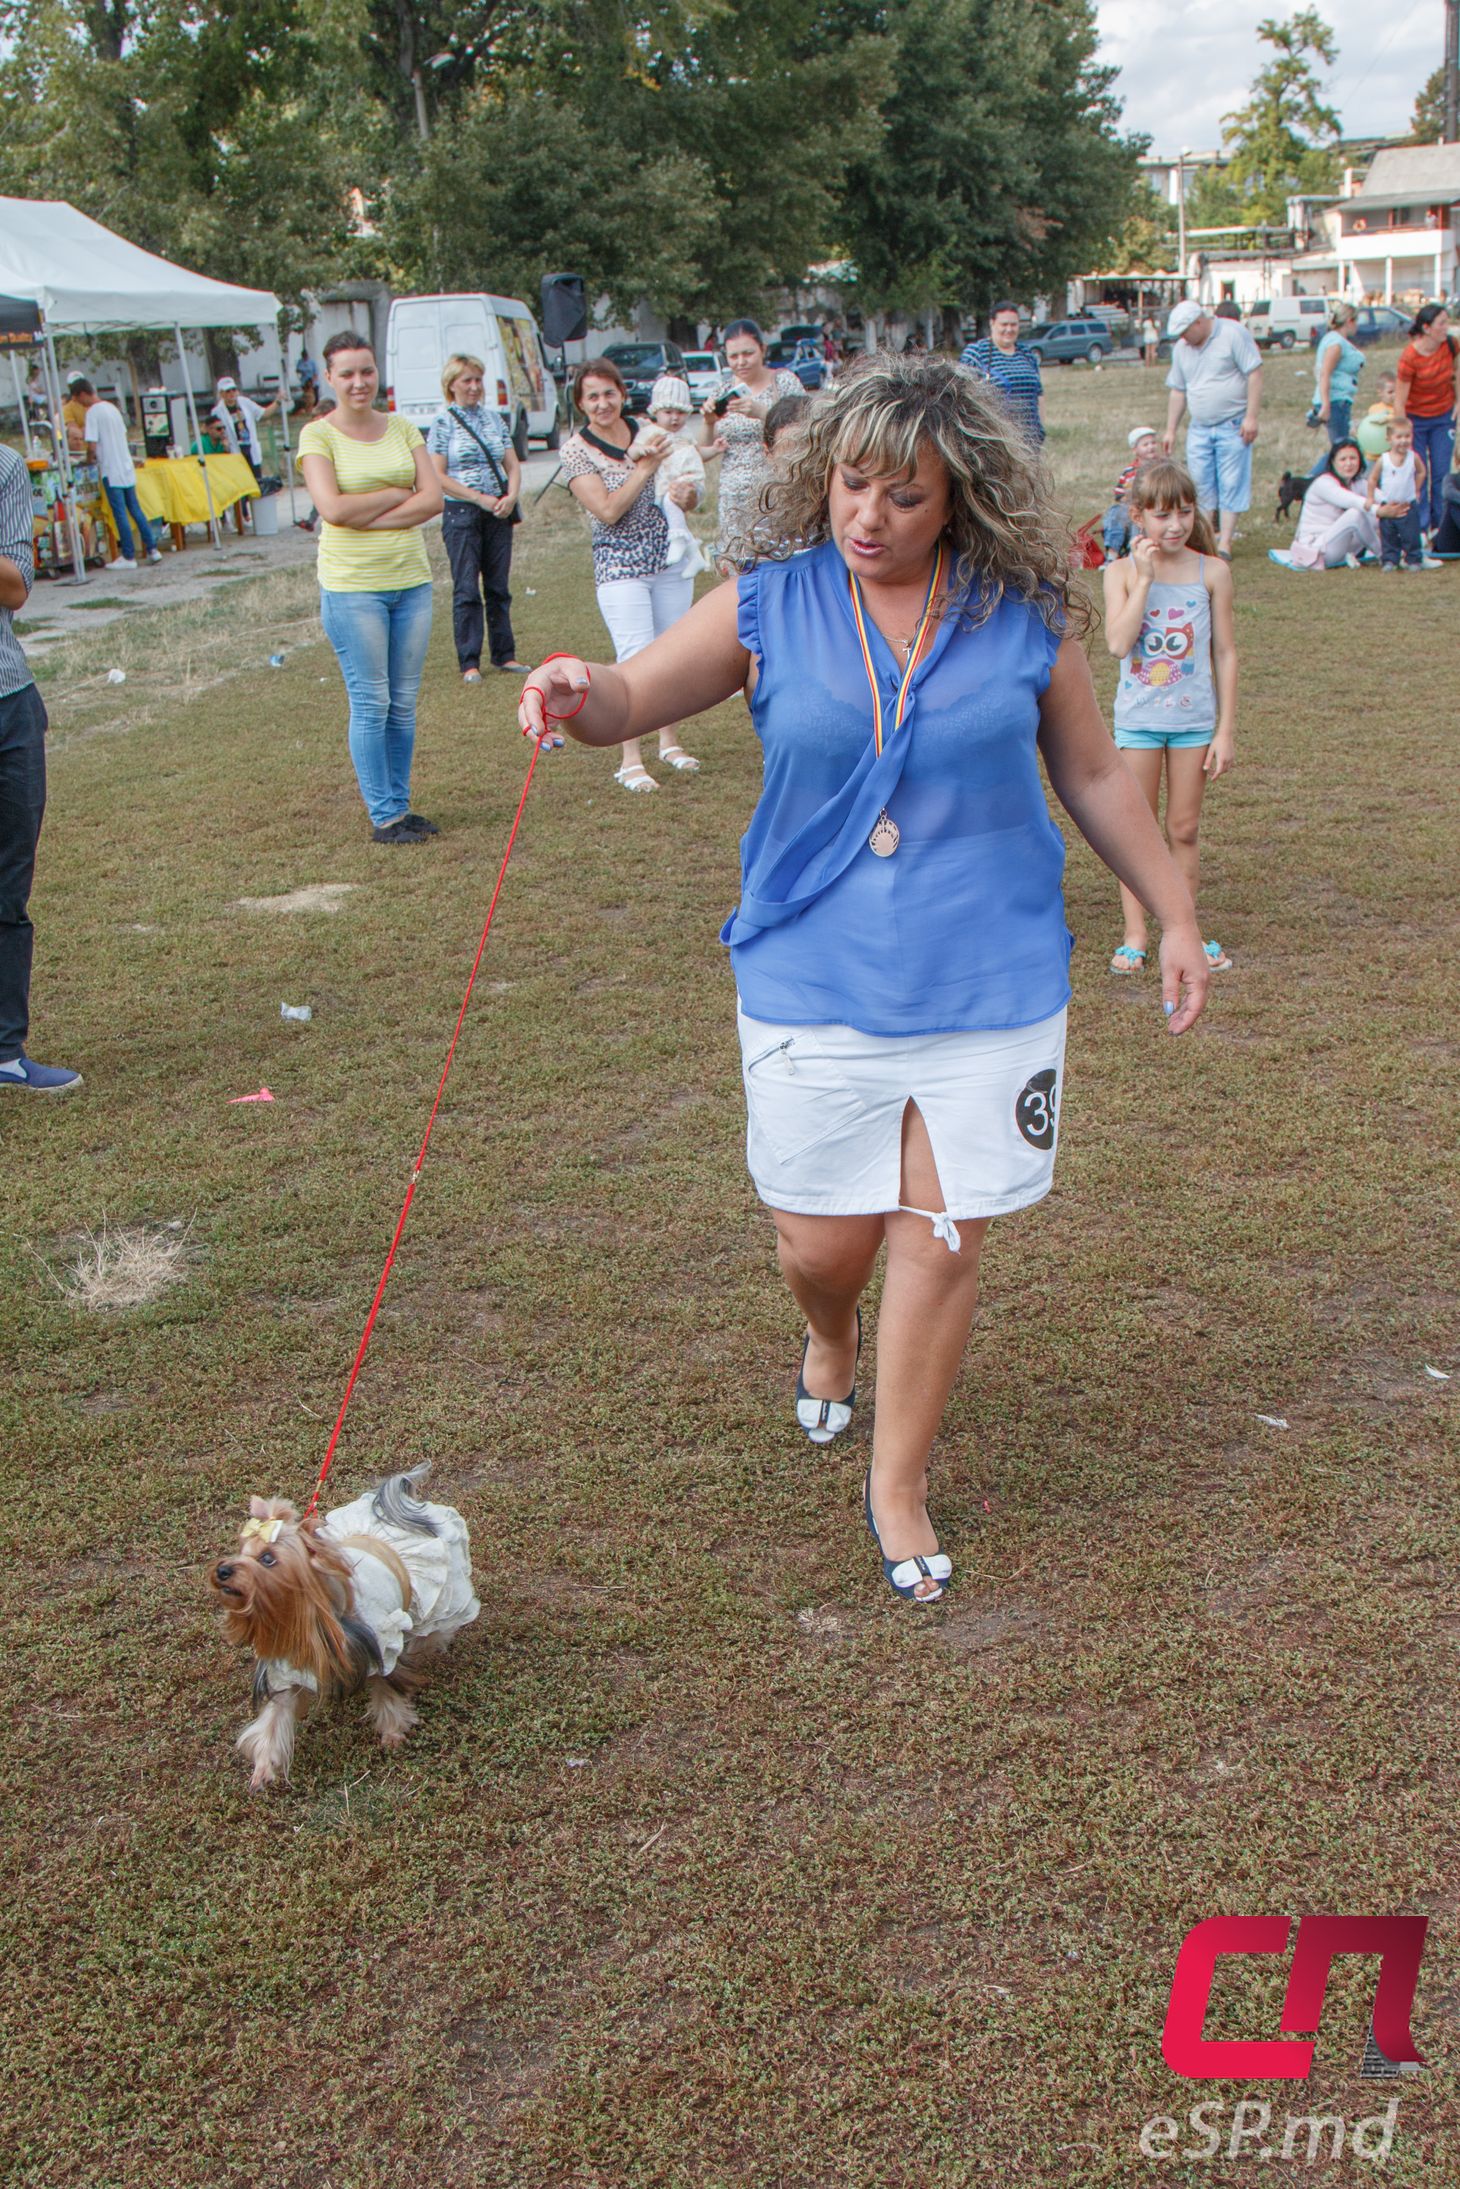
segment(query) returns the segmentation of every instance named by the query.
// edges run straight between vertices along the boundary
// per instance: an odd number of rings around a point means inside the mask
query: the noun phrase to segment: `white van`
[[[1245,322],[1255,342],[1261,347],[1276,346],[1290,350],[1299,342],[1316,343],[1326,329],[1334,300],[1325,296],[1302,295],[1259,300],[1248,309]]]
[[[384,378],[387,404],[424,431],[444,405],[440,377],[445,358],[458,352],[483,359],[485,367],[484,403],[502,412],[520,458],[527,456],[529,435],[542,439],[550,450],[559,446],[558,395],[531,312],[523,302],[481,292],[397,298],[390,304]]]

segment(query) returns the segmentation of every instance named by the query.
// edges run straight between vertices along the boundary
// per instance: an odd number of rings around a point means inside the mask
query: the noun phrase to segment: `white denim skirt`
[[[1058,1139],[1066,1026],[1064,1010],[1038,1023],[1016,1030],[881,1037],[841,1025],[779,1025],[737,1014],[748,1115],[747,1161],[756,1192],[767,1205],[791,1213],[837,1215],[888,1213],[905,1205],[900,1202],[902,1124],[907,1103],[914,1103],[925,1122],[947,1210],[934,1229],[956,1251],[955,1223],[1009,1213],[1038,1201],[1050,1190]]]

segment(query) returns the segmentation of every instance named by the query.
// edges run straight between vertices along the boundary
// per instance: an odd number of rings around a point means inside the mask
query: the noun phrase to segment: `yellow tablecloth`
[[[215,511],[220,514],[242,499],[258,496],[258,485],[244,457],[233,454],[211,454],[205,458],[149,459],[137,468],[137,494],[142,511],[151,520],[180,525],[207,523],[209,514],[201,467],[205,461]]]

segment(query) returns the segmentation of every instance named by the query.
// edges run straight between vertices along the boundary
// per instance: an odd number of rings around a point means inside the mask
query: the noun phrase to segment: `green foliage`
[[[876,308],[969,307],[1005,288],[1022,293],[1056,286],[1118,230],[1131,205],[1142,140],[1119,137],[1111,71],[1097,65],[1094,9],[1084,0],[1032,8],[1020,0],[895,0],[886,15],[898,58],[874,154],[853,164],[843,217],[846,249],[858,266],[864,302]]]
[[[1410,130],[1411,140],[1418,144],[1437,143],[1443,141],[1445,109],[1445,71],[1443,65],[1432,72],[1416,96]]]
[[[14,195],[62,197],[142,246],[214,274],[296,298],[307,285],[340,268],[349,246],[346,212],[349,171],[337,132],[346,108],[326,96],[336,64],[326,20],[316,27],[303,0],[255,0],[242,12],[213,0],[81,4],[81,0],[27,0],[0,10],[0,34],[10,47],[0,77],[8,124],[0,141],[0,188]]]
[[[1126,220],[1105,259],[1105,269],[1115,273],[1150,273],[1174,270],[1178,245],[1178,226],[1175,209],[1151,192],[1148,203],[1141,198]]]
[[[1258,25],[1259,37],[1277,56],[1257,73],[1247,103],[1223,119],[1224,144],[1231,154],[1226,179],[1244,209],[1240,217],[1247,223],[1283,224],[1290,195],[1328,190],[1335,183],[1335,147],[1342,130],[1337,113],[1323,101],[1316,63],[1331,67],[1338,53],[1332,29],[1315,8],[1303,8],[1284,21],[1267,18]]]
[[[608,0],[253,0],[0,0],[0,89],[11,117],[0,145],[0,189],[64,197],[151,250],[291,298],[341,278],[377,272],[406,287],[491,283],[531,295],[548,265],[573,265],[621,316],[643,299],[667,315],[716,318],[760,306],[826,256],[855,258],[868,306],[964,306],[993,289],[1050,287],[1103,249],[1130,212],[1138,141],[1121,137],[1111,71],[1098,66],[1092,0],[645,0],[631,15]]]

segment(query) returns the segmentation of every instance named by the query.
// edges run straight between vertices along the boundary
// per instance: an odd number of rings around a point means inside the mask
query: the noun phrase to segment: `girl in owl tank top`
[[[1128,507],[1136,529],[1130,554],[1104,571],[1107,644],[1121,664],[1114,716],[1114,740],[1158,818],[1163,772],[1166,785],[1165,835],[1195,902],[1199,870],[1198,831],[1204,789],[1233,765],[1237,678],[1230,566],[1218,556],[1209,518],[1199,508],[1191,475],[1170,460],[1142,466],[1128,492]],[[1148,956],[1146,909],[1139,898],[1121,884],[1124,938],[1111,959],[1111,972],[1125,976],[1142,971]],[[1206,940],[1203,949],[1212,970],[1228,970],[1232,962],[1217,940]]]

